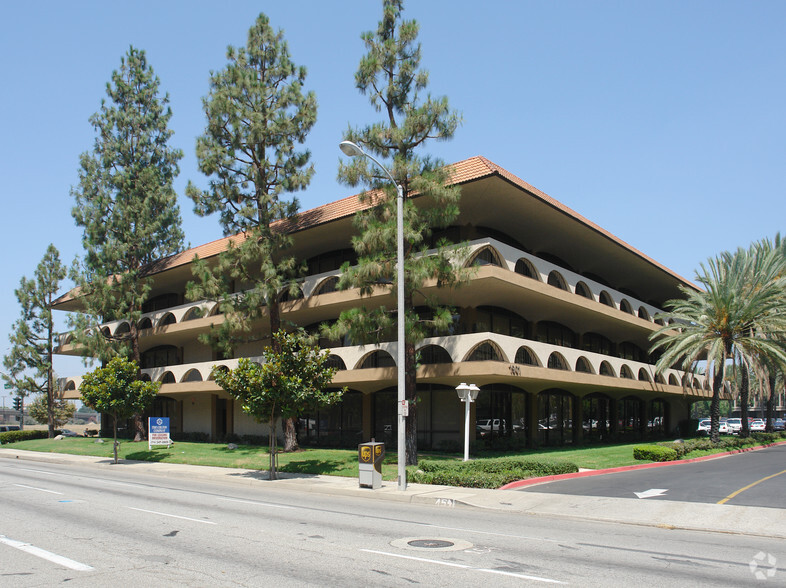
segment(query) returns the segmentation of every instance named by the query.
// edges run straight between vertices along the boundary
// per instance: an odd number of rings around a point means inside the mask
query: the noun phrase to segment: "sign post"
[[[165,445],[169,448],[173,443],[170,437],[170,426],[168,417],[149,417],[148,422],[148,431],[149,449],[152,449],[152,446]]]

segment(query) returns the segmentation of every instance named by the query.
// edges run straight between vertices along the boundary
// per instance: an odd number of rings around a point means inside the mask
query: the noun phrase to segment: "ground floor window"
[[[666,415],[666,402],[659,399],[651,401],[649,405],[648,423],[647,426],[649,433],[653,435],[665,435],[667,430]]]
[[[334,405],[320,408],[301,415],[297,420],[299,443],[303,445],[356,448],[362,441],[362,396],[360,392],[350,390],[345,393],[341,401]]]
[[[561,445],[573,442],[573,396],[568,392],[561,390],[550,390],[539,393],[538,398],[538,442],[545,445]]]
[[[526,415],[527,393],[519,388],[502,384],[483,385],[477,397],[475,411],[476,415],[475,428],[476,439],[486,441],[488,445],[493,447],[498,439],[509,439],[513,442],[519,442],[522,447],[526,445],[527,435],[527,422]]]
[[[642,435],[642,401],[635,397],[627,397],[617,401],[617,436],[621,439],[639,439]]]
[[[603,394],[597,393],[586,396],[582,400],[582,408],[583,418],[582,423],[584,440],[588,441],[604,441],[608,439],[610,435],[611,422],[611,402],[609,397]]]

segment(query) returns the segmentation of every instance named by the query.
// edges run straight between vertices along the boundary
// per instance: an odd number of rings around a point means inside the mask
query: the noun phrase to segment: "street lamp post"
[[[480,389],[476,385],[472,384],[461,383],[456,389],[459,399],[465,403],[465,424],[464,447],[464,457],[463,461],[469,461],[469,441],[470,419],[470,404],[476,400]]]
[[[405,375],[404,367],[405,361],[404,347],[405,343],[404,277],[404,248],[403,225],[403,188],[395,179],[390,171],[376,159],[351,141],[342,141],[339,146],[344,154],[351,157],[364,156],[372,161],[385,172],[396,188],[397,194],[397,335],[397,412],[398,419],[397,444],[398,477],[397,490],[405,491],[407,486],[406,473],[406,416]]]

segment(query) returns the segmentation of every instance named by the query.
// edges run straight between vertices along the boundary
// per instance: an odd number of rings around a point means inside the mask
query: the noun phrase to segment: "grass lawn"
[[[119,445],[118,456],[123,459],[262,470],[268,470],[269,456],[266,446],[239,445],[234,451],[227,448],[227,444],[178,442],[170,448],[158,447],[149,450],[146,442],[135,443],[124,439]],[[473,459],[488,458],[514,455],[544,461],[566,461],[574,463],[580,468],[598,469],[645,463],[633,458],[633,447],[641,443],[553,448],[507,453],[485,452],[470,455]],[[278,463],[280,471],[354,477],[358,476],[357,451],[349,449],[326,449],[308,448],[292,453],[278,453]],[[94,438],[71,437],[60,440],[39,439],[18,442],[7,447],[14,449],[96,456],[110,459],[113,455],[112,439],[104,439],[104,443],[100,443]],[[397,474],[396,453],[388,450],[383,466],[383,479],[395,481]],[[420,452],[419,459],[450,460],[461,460],[461,455]]]

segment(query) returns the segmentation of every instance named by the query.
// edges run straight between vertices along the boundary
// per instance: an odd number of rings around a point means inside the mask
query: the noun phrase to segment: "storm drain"
[[[415,550],[422,550],[427,549],[435,551],[455,551],[469,549],[474,545],[466,541],[451,538],[439,537],[409,537],[392,541],[391,545],[400,549]]]

